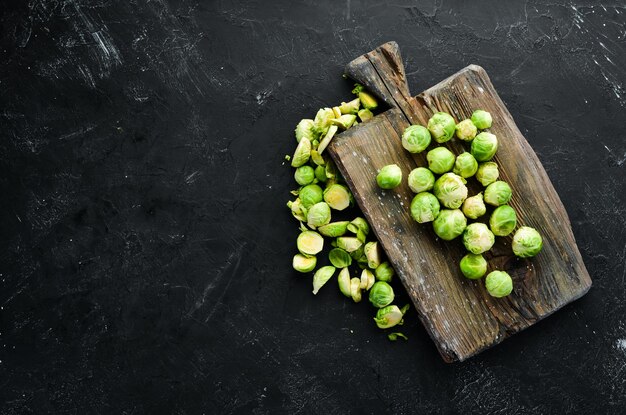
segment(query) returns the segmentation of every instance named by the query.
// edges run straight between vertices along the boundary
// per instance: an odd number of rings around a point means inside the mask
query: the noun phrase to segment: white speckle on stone
[[[622,338],[624,339],[618,339],[616,342],[616,347],[617,349],[622,351],[622,352],[626,353],[626,338]]]

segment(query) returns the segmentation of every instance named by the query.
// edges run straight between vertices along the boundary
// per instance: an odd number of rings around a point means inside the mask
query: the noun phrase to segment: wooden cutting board
[[[362,84],[388,105],[391,109],[335,137],[328,150],[344,177],[413,302],[420,318],[446,362],[461,361],[499,342],[545,317],[586,293],[592,284],[575,242],[568,215],[538,158],[520,131],[482,68],[473,64],[415,97],[410,96],[397,43],[391,41],[346,65],[346,75]],[[510,296],[500,299],[489,296],[484,287],[484,280],[473,281],[464,278],[459,269],[459,261],[466,253],[460,237],[450,242],[439,240],[429,224],[419,224],[412,220],[408,209],[413,196],[405,180],[412,168],[427,165],[425,157],[427,151],[417,155],[410,154],[401,146],[401,133],[411,123],[425,125],[435,111],[447,111],[458,121],[469,118],[474,109],[484,109],[493,115],[493,127],[489,130],[497,136],[500,144],[495,160],[500,168],[500,178],[511,185],[514,193],[510,204],[517,212],[518,226],[525,225],[535,227],[543,235],[544,247],[540,254],[532,259],[520,259],[511,254],[512,237],[497,237],[493,249],[485,254],[490,270],[499,269],[507,271],[514,280],[514,291]],[[400,165],[404,175],[403,183],[397,189],[384,191],[377,187],[375,177],[381,167],[393,163]],[[454,138],[444,145],[457,155],[470,147]],[[469,178],[468,185],[470,196],[483,189],[475,178]],[[489,208],[482,221],[486,222],[491,211]]]

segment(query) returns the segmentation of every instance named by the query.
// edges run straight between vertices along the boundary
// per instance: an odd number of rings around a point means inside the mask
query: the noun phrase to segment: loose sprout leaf
[[[316,295],[319,291],[333,275],[335,271],[335,267],[331,266],[324,266],[317,270],[314,275],[313,282],[313,294]]]
[[[388,339],[391,341],[395,341],[399,338],[401,338],[405,340],[405,342],[409,338],[402,333],[400,332],[395,332],[393,333],[389,333],[388,335]]]
[[[351,280],[349,270],[347,267],[341,269],[338,275],[338,285],[341,293],[345,296],[351,298]]]
[[[317,149],[317,150],[321,155],[339,129],[336,125],[331,125],[327,133],[320,143]]]

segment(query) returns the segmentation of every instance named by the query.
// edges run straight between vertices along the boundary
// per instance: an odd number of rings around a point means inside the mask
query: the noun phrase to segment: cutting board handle
[[[355,59],[346,65],[345,70],[346,75],[363,85],[378,98],[382,100],[392,108],[399,108],[412,123],[416,123],[415,109],[417,104],[415,98],[411,96],[406,79],[405,71],[397,42],[392,41],[386,43],[371,51]]]

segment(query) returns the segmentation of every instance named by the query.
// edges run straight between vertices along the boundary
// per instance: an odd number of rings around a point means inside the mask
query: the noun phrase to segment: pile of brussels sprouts
[[[470,145],[470,151],[455,155],[442,145],[432,148],[426,155],[428,167],[417,167],[408,174],[408,186],[416,194],[410,205],[410,212],[413,219],[419,223],[432,222],[434,232],[441,239],[449,241],[461,236],[464,245],[468,252],[460,261],[460,270],[467,279],[480,279],[487,273],[487,261],[482,255],[491,249],[495,242],[495,236],[505,237],[511,234],[517,226],[516,211],[508,204],[512,196],[511,186],[499,179],[498,165],[492,160],[498,149],[498,141],[495,135],[487,131],[492,125],[492,115],[484,110],[475,110],[470,118],[457,123],[450,114],[438,111],[429,120],[427,126],[413,125],[406,128],[402,136],[402,146],[411,153],[424,152],[431,144],[432,140],[440,144],[447,142],[454,137]],[[542,248],[542,237],[533,227],[521,226],[514,234],[512,244],[513,254],[524,258],[536,256]],[[500,270],[494,270],[488,274],[485,280],[486,289],[492,297],[505,297],[513,291],[513,283],[509,274]],[[378,186],[383,189],[393,189],[402,183],[402,170],[394,164],[381,167],[376,178]],[[474,177],[484,187],[484,191],[472,196],[468,196],[467,179]],[[479,221],[468,224],[468,220],[478,220],[487,214],[487,204],[493,207],[489,215],[488,225]]]
[[[298,145],[292,157],[286,156],[295,169],[294,179],[300,187],[292,192],[296,199],[286,203],[292,214],[300,223],[301,232],[297,238],[298,253],[293,257],[292,268],[301,273],[313,272],[313,294],[315,294],[336,274],[340,293],[356,302],[360,302],[364,291],[369,291],[368,299],[378,309],[374,321],[379,328],[387,329],[403,323],[403,317],[410,306],[399,307],[392,304],[395,292],[389,283],[395,273],[389,262],[385,260],[382,249],[370,233],[370,227],[366,220],[360,216],[337,220],[331,217],[354,204],[353,197],[332,161],[324,152],[334,135],[372,118],[378,104],[375,98],[356,83],[353,93],[358,97],[351,101],[332,108],[321,108],[313,119],[302,119],[294,130]],[[328,239],[332,248],[328,253],[329,265],[318,267],[318,258],[322,253]],[[402,333],[389,333],[389,339],[406,338]]]

